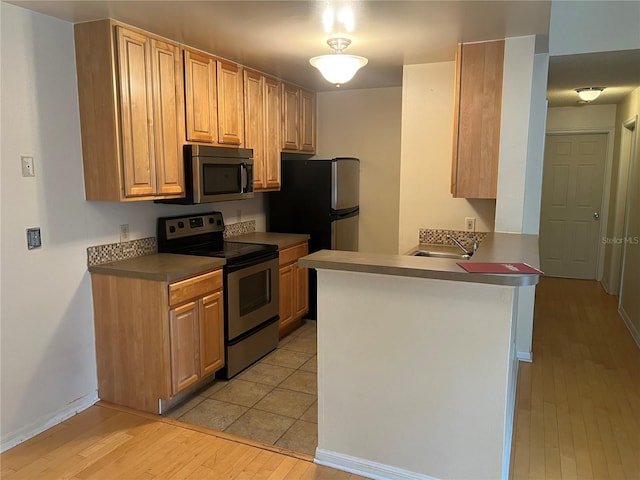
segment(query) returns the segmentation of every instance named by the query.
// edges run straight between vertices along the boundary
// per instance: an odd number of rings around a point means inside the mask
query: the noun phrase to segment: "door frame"
[[[544,136],[560,136],[579,135],[602,134],[606,135],[605,173],[603,180],[602,198],[600,209],[599,241],[597,247],[597,257],[596,280],[600,282],[602,281],[604,269],[605,249],[601,239],[606,235],[608,219],[609,201],[611,186],[611,182],[613,158],[613,152],[615,133],[615,128],[597,129],[547,130]],[[543,159],[543,170],[544,168],[544,157]]]

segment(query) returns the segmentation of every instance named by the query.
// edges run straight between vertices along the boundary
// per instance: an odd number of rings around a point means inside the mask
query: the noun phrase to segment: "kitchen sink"
[[[463,259],[469,259],[471,255],[461,253],[445,252],[439,251],[417,250],[410,255],[415,256],[429,257],[440,258]]]

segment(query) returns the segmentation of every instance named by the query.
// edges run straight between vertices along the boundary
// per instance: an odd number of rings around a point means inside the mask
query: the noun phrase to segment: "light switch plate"
[[[39,227],[35,227],[33,228],[29,228],[26,230],[27,238],[27,246],[29,250],[41,247],[41,233]]]

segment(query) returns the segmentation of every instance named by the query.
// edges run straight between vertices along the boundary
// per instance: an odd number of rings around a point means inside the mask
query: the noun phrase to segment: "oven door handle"
[[[249,260],[243,262],[235,263],[231,265],[227,265],[229,272],[235,271],[262,263],[268,260],[276,259],[279,255],[277,251],[273,251],[263,255],[259,257],[254,257]]]

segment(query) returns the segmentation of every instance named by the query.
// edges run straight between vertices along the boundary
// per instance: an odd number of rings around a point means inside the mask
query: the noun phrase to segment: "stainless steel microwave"
[[[232,148],[201,145],[184,145],[185,198],[156,200],[161,203],[197,204],[250,198],[254,196],[253,187],[253,149]]]

